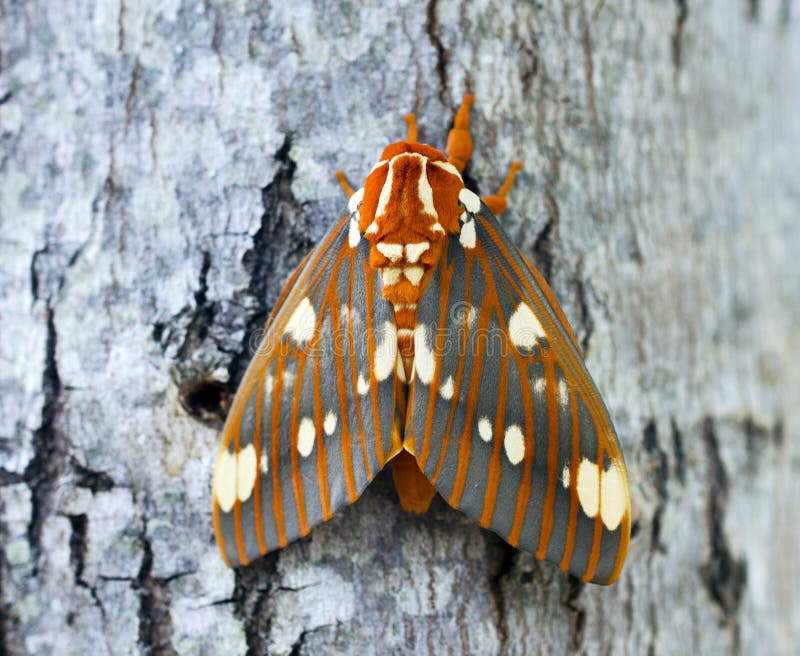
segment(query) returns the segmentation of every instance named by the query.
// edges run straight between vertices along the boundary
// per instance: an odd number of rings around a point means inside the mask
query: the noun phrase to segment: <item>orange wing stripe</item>
[[[267,551],[267,547],[264,539],[263,520],[261,504],[261,467],[257,465],[256,470],[256,476],[253,493],[254,513],[254,528],[258,543],[260,555],[264,555]],[[254,436],[254,447],[257,458],[260,459],[261,455],[261,416],[263,408],[263,398],[265,374],[266,368],[260,376],[258,385],[256,402]]]
[[[479,521],[480,525],[486,528],[490,527],[495,507],[499,482],[501,473],[501,454],[503,446],[503,441],[500,437],[503,433],[506,405],[508,362],[507,358],[502,357],[497,404],[497,410],[493,430],[494,434],[493,449],[489,462],[485,490],[483,511]]]
[[[374,279],[367,260],[362,262],[365,279],[365,291],[368,307],[365,320],[367,345],[367,356],[368,366],[375,362],[375,337],[373,328],[371,307],[374,300]],[[375,449],[375,453],[379,468],[382,468],[385,463],[385,458],[382,440],[382,434],[380,426],[380,412],[378,400],[378,382],[370,366],[369,377],[371,382],[370,387],[370,397],[372,406]]]
[[[442,439],[441,451],[433,477],[431,481],[436,481],[440,475],[444,460],[444,456],[449,446],[449,441],[452,425],[455,415],[457,404],[452,402],[450,409],[448,420]],[[467,257],[465,267],[465,303],[471,304],[471,260]],[[460,353],[465,353],[469,336],[468,329],[469,316],[465,313],[463,321],[460,345]],[[461,388],[464,369],[465,358],[459,358],[455,380],[455,392],[454,396],[458,397],[458,392]],[[429,448],[427,453],[425,453],[425,457],[420,460],[420,466],[423,470],[429,454]]]
[[[536,554],[537,558],[544,559],[551,534],[554,520],[553,509],[557,482],[556,473],[558,462],[559,431],[558,418],[558,408],[556,396],[555,363],[551,353],[543,354],[543,361],[545,376],[545,389],[548,419],[548,479],[542,514],[542,519],[539,544]]]

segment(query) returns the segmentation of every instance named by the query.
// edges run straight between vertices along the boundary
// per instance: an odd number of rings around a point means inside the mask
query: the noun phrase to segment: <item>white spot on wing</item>
[[[259,459],[259,467],[262,474],[267,474],[269,470],[269,465],[267,453],[263,451]]]
[[[237,496],[236,477],[236,456],[232,454],[226,449],[219,454],[216,465],[214,479],[214,491],[217,503],[222,511],[227,513],[232,509]]]
[[[488,417],[482,417],[478,423],[478,431],[481,438],[484,442],[490,442],[492,438],[493,434],[493,429],[491,421]]]
[[[378,231],[378,227],[377,223],[373,220],[367,228],[365,232],[365,235],[369,235],[376,234]]]
[[[566,489],[569,488],[570,480],[570,469],[569,464],[565,464],[562,470],[561,479],[562,486]]]
[[[419,260],[420,256],[430,248],[430,242],[419,242],[417,243],[410,243],[405,245],[405,249],[406,259],[411,263],[415,263]]]
[[[304,297],[299,303],[293,312],[285,328],[284,334],[289,334],[298,342],[304,343],[313,337],[316,324],[316,314],[312,305],[308,297]]]
[[[274,388],[275,380],[274,375],[268,374],[265,380],[265,390],[267,395],[271,394]]]
[[[462,188],[459,193],[459,200],[464,207],[471,213],[474,214],[479,212],[481,204],[480,198],[473,192],[466,188]]]
[[[353,195],[349,198],[348,205],[348,209],[351,214],[356,212],[363,199],[364,191],[363,187],[354,192]]]
[[[351,218],[349,222],[349,228],[348,241],[350,248],[356,248],[360,242],[361,238],[360,233],[358,229],[358,224],[355,219]]]
[[[414,364],[416,374],[422,383],[429,384],[433,378],[436,364],[435,363],[434,355],[428,344],[428,331],[424,323],[416,326],[414,334],[414,343],[415,347]]]
[[[440,387],[439,393],[444,400],[451,400],[453,396],[454,392],[454,381],[452,376],[448,376],[446,380]]]
[[[257,468],[257,462],[255,450],[253,444],[249,444],[240,451],[237,458],[237,494],[239,501],[244,502],[250,497],[255,483]]]
[[[375,245],[378,251],[387,258],[393,262],[396,262],[402,258],[403,254],[403,244],[380,242]]]
[[[507,456],[512,465],[517,465],[523,460],[525,451],[524,439],[524,435],[520,427],[516,424],[512,424],[506,428],[504,439],[504,447]]]
[[[324,431],[326,435],[331,436],[334,432],[336,428],[337,424],[337,417],[333,411],[329,411],[325,416],[323,426]]]
[[[365,379],[363,375],[359,374],[357,381],[357,390],[360,395],[365,395],[369,392],[370,386],[369,381]]]
[[[373,369],[375,376],[378,381],[382,381],[388,378],[392,371],[396,363],[397,355],[397,333],[394,325],[391,321],[386,321],[375,337],[376,348],[374,354],[374,364]]]
[[[569,392],[567,384],[565,379],[560,379],[557,386],[558,398],[559,403],[563,406],[567,406],[569,403]]]
[[[424,270],[423,267],[414,265],[416,266],[408,266],[403,269],[403,274],[413,285],[418,286],[424,274]]]
[[[304,417],[299,424],[297,440],[297,447],[299,454],[303,457],[308,457],[311,453],[313,449],[316,436],[316,431],[313,420],[308,417]]]
[[[603,523],[609,531],[614,531],[619,525],[624,515],[627,504],[623,481],[618,469],[612,464],[602,475],[601,480],[600,503],[600,511]]]
[[[531,308],[526,302],[521,302],[511,317],[508,324],[508,329],[509,335],[513,343],[518,347],[531,349],[537,344],[537,339],[545,337],[545,333],[538,319]]]
[[[581,460],[578,470],[577,483],[578,498],[584,512],[588,517],[592,518],[596,516],[599,509],[600,493],[600,476],[598,468],[596,464],[585,458]]]
[[[476,244],[476,240],[475,223],[473,219],[463,224],[460,233],[459,242],[465,249],[474,249]]]

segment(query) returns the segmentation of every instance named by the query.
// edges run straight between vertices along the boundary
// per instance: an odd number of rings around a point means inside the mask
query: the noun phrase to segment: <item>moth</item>
[[[407,139],[387,147],[359,190],[353,191],[342,171],[336,174],[349,199],[348,211],[302,262],[286,284],[268,320],[261,343],[241,383],[224,427],[213,479],[213,519],[217,542],[227,566],[241,566],[306,534],[344,505],[353,503],[378,472],[389,462],[401,506],[410,511],[425,512],[436,494],[513,545],[592,583],[610,584],[620,575],[629,543],[631,519],[628,478],[623,456],[608,412],[584,364],[581,349],[551,289],[497,221],[520,163],[514,162],[498,194],[481,198],[466,187],[461,175],[473,151],[468,118],[474,96],[467,94],[456,114],[444,153],[418,142],[415,117],[407,115]]]

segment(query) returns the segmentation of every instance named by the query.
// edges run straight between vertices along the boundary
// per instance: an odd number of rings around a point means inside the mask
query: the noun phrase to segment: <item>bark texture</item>
[[[106,0],[57,2],[0,0],[0,653],[19,654],[587,653],[792,653],[800,636],[798,536],[800,484],[800,256],[800,27],[792,0],[556,0],[528,3],[393,0],[362,8],[350,2],[293,0],[289,3]],[[360,182],[386,144],[404,135],[403,113],[418,111],[422,139],[441,147],[461,95],[473,90],[475,155],[467,173],[483,194],[494,192],[512,158],[525,161],[503,221],[548,277],[577,331],[620,434],[630,471],[635,523],[626,569],[613,588],[589,587],[509,547],[437,500],[425,517],[403,513],[384,473],[357,502],[303,540],[238,573],[224,569],[212,539],[210,481],[220,419],[286,276],[345,208],[332,172],[341,167]]]

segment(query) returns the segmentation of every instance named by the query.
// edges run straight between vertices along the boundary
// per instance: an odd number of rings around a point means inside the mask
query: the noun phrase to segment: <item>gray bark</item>
[[[10,654],[271,653],[791,653],[800,638],[798,535],[800,400],[800,222],[800,28],[792,0],[630,1],[556,0],[539,3],[388,2],[361,11],[352,3],[158,2],[1,1],[0,6],[0,529],[0,650]],[[502,221],[549,278],[576,330],[617,427],[630,471],[635,526],[626,568],[613,588],[587,586],[511,548],[437,500],[425,516],[404,514],[385,474],[359,500],[301,541],[240,572],[225,570],[214,544],[210,513],[210,479],[220,420],[286,275],[343,211],[344,201],[331,173],[340,167],[362,180],[385,144],[404,136],[403,113],[418,111],[422,139],[441,147],[463,91],[474,91],[475,156],[467,172],[484,194],[493,192],[514,157],[525,162]]]

